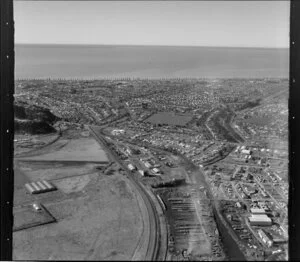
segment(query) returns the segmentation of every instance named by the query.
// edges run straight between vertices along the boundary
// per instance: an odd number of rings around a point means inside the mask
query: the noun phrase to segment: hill
[[[56,132],[56,130],[53,126],[54,123],[60,119],[53,114],[52,114],[49,109],[40,106],[32,105],[25,101],[19,100],[15,100],[14,106],[15,120],[15,133],[43,134],[47,133]]]

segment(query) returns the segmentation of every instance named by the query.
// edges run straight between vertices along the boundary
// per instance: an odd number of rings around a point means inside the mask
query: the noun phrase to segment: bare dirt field
[[[265,126],[269,125],[272,121],[272,118],[269,116],[254,116],[256,117],[252,117],[243,121],[260,126]]]
[[[48,211],[43,208],[38,212],[34,210],[34,209],[31,204],[23,208],[20,208],[18,212],[14,212],[14,224],[13,231],[23,230],[24,229],[44,224],[55,222],[55,219],[50,215]]]
[[[99,158],[98,152],[105,152],[90,138],[79,138],[74,140],[63,138],[50,145],[40,149],[39,154],[32,154],[32,158],[41,157],[32,162],[21,161],[21,158],[15,158],[15,169],[14,214],[18,214],[35,202],[42,204],[57,221],[53,223],[33,226],[13,233],[13,260],[130,260],[135,254],[140,241],[143,237],[144,227],[148,225],[144,220],[142,207],[138,193],[126,177],[116,171],[110,176],[105,175],[97,168],[100,164],[81,162],[82,158],[86,160],[95,157],[92,152]],[[43,179],[48,180],[57,187],[57,191],[31,195],[24,188],[25,182],[37,181]],[[79,161],[75,162],[55,161],[61,158],[66,159],[71,157]],[[17,224],[22,224],[22,218],[18,217]],[[34,213],[30,219],[34,219]],[[60,148],[56,153],[55,149]]]
[[[57,219],[57,223],[34,227],[14,233],[14,246],[13,251],[14,259],[31,260],[46,260],[50,259],[55,260],[82,260],[86,259],[91,260],[119,260],[130,260],[141,235],[142,228],[142,224],[140,212],[135,196],[134,190],[128,186],[123,177],[118,175],[107,177],[100,175],[92,177],[90,183],[83,187],[84,192],[83,195],[76,198],[74,196],[60,201],[43,203],[50,213]],[[67,186],[66,192],[71,193],[71,189]],[[61,189],[63,189],[63,183],[60,183]]]
[[[61,139],[57,141],[48,147],[40,149],[35,152],[30,154],[29,153],[22,159],[24,160],[26,159],[44,161],[76,161],[99,162],[107,162],[108,160],[106,153],[102,149],[96,141],[92,138],[79,138],[75,139]]]
[[[56,180],[62,178],[73,177],[80,176],[96,172],[96,168],[99,164],[92,163],[70,162],[63,162],[55,161],[57,162],[47,161],[33,161],[35,162],[28,161],[24,161],[18,160],[18,163],[15,164],[20,172],[23,172],[27,179],[31,181],[35,181],[43,179],[50,180]]]
[[[55,142],[59,137],[58,133],[54,134],[50,133],[52,134],[38,135],[37,135],[15,134],[14,139],[14,152],[15,156],[29,152],[38,149],[36,148],[41,148],[47,145],[48,144]]]

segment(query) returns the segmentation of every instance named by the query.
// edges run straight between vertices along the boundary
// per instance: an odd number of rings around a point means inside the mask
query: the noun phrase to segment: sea
[[[47,45],[15,44],[15,79],[47,78],[83,79],[146,78],[150,79],[171,78],[288,78],[289,72],[289,49],[279,48],[247,48],[225,47],[189,47],[167,46],[142,46],[96,45]]]

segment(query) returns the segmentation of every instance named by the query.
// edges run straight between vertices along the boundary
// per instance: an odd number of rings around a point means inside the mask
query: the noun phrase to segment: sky
[[[15,37],[15,43],[54,44],[85,44],[124,45],[161,45],[184,46],[217,46],[240,47],[256,47],[289,48],[289,1],[147,1],[52,1],[14,1]]]

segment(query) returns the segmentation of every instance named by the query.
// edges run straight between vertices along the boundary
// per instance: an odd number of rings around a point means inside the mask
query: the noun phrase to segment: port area
[[[60,135],[55,134],[47,135],[20,135],[16,136],[14,165],[15,175],[14,206],[13,259],[18,260],[130,260],[134,257],[143,258],[144,250],[147,246],[148,219],[147,210],[143,207],[141,197],[133,184],[127,179],[122,170],[117,164],[111,162],[97,142],[86,131],[75,125],[66,130]],[[45,179],[57,187],[56,191],[37,194],[31,194],[23,187],[26,183],[41,180]],[[33,203],[40,203],[41,211],[34,210]],[[106,166],[110,166],[110,172],[106,172]],[[26,140],[26,152],[24,152],[24,144]]]

